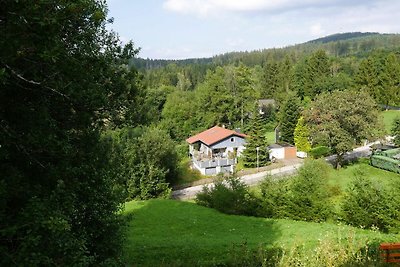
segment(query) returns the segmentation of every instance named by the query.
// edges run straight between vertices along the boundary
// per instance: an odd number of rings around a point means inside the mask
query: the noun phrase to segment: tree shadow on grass
[[[126,238],[125,255],[126,262],[135,266],[243,266],[267,258],[273,260],[281,251],[272,247],[281,235],[281,231],[274,220],[269,219],[223,214],[213,209],[202,207],[192,203],[170,200],[149,200],[132,209],[128,209],[124,214],[129,221]]]

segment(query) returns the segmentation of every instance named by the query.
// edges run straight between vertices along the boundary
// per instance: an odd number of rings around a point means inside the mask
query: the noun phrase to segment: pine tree
[[[296,127],[294,131],[294,142],[296,146],[298,151],[308,152],[311,148],[311,145],[308,139],[310,134],[303,117],[300,117],[297,123]]]
[[[243,153],[244,165],[246,167],[257,167],[257,146],[258,148],[258,166],[266,166],[269,156],[267,148],[267,141],[264,135],[263,127],[265,123],[261,115],[257,111],[253,117],[251,121],[251,128],[248,134],[250,136],[247,141],[246,148]]]
[[[282,112],[280,118],[280,124],[281,140],[289,143],[293,144],[294,140],[294,131],[297,123],[300,116],[300,102],[297,96],[293,95],[291,95],[284,104],[282,108]]]

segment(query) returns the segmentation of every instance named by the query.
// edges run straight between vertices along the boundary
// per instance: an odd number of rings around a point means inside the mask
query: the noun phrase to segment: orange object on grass
[[[381,245],[380,243],[380,248],[382,251],[381,255],[384,261],[388,263],[400,263],[400,243],[382,243]]]

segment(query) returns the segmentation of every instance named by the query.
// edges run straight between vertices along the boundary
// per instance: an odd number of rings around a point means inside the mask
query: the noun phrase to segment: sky
[[[139,57],[157,59],[179,59],[208,57],[232,51],[248,51],[274,47],[278,48],[301,43],[321,37],[337,33],[362,31],[363,32],[400,33],[400,0],[242,0],[108,0],[108,17],[114,19],[113,24],[107,26],[119,34],[121,42],[133,41],[136,47],[140,47]]]

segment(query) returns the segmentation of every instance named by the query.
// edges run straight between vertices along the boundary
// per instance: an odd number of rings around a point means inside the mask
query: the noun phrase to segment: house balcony
[[[204,168],[212,168],[224,166],[231,166],[236,164],[236,159],[218,158],[209,159],[205,159],[199,160],[195,158],[192,158],[193,162],[196,167],[199,168],[203,169]]]

